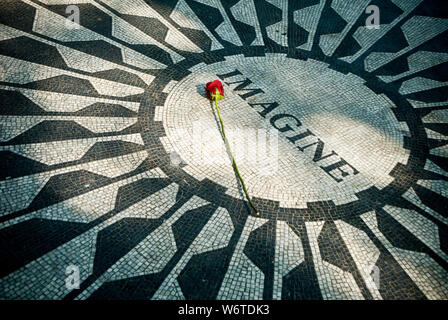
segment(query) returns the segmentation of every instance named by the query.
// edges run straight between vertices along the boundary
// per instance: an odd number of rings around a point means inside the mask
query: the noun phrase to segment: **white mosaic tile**
[[[349,2],[342,0],[334,0],[331,2],[331,6],[337,14],[339,14],[347,23],[343,31],[339,33],[325,35],[321,36],[319,44],[323,51],[327,56],[331,56],[346,36],[352,27],[356,22],[360,16],[364,14],[365,10],[370,2],[370,0],[361,0]]]
[[[360,216],[374,233],[376,236],[393,256],[403,269],[426,296],[429,299],[433,300],[448,299],[448,272],[439,265],[430,257],[426,254],[402,249],[393,246],[381,232],[378,228],[378,224],[374,212],[370,212]]]
[[[137,118],[105,117],[87,117],[65,116],[0,116],[0,123],[2,130],[0,137],[0,141],[8,141],[27,131],[38,124],[47,121],[73,121],[92,132],[97,133],[101,133],[121,131],[133,125],[137,122]]]
[[[81,300],[86,299],[104,283],[109,281],[159,272],[169,262],[176,252],[177,248],[172,230],[172,225],[184,214],[188,211],[208,204],[208,202],[198,197],[194,196],[171,216],[166,220],[153,232],[119,260],[104,273],[90,286],[75,298]],[[156,197],[161,196],[164,192],[164,199],[161,203],[157,216],[167,211],[174,205],[178,187],[174,184],[169,186]],[[168,294],[171,299],[184,299],[176,280],[175,279],[159,290],[160,292],[156,294],[166,298]],[[118,221],[122,218],[129,215],[134,216],[133,209],[128,209],[121,213],[114,220]],[[148,216],[146,210],[140,211],[136,215],[144,218]],[[179,291],[176,290],[172,291],[173,288],[179,288]],[[140,206],[138,202],[135,206]],[[156,295],[153,299],[157,299]]]
[[[133,15],[142,17],[146,17],[159,20],[161,22],[168,28],[168,33],[165,39],[166,42],[180,50],[190,52],[195,52],[199,53],[203,51],[184,35],[180,32],[161,15],[149,5],[151,4],[141,0],[124,0],[122,1],[116,1],[107,3],[110,7],[116,10],[122,14]],[[77,0],[74,0],[69,2],[77,3]],[[83,0],[87,2],[93,2],[88,0]],[[57,0],[61,2],[65,0]]]
[[[210,38],[212,43],[211,46],[211,50],[217,50],[223,48],[222,44],[215,38],[209,30],[200,20],[193,11],[184,0],[179,0],[170,15],[170,18],[178,23],[181,27],[193,29],[202,31]]]
[[[101,40],[111,44],[121,49],[123,57],[123,62],[136,67],[144,69],[158,69],[165,68],[166,65],[148,57],[113,40],[92,31],[79,25],[78,28],[73,28],[71,29],[66,27],[66,18],[55,13],[45,8],[40,6],[29,0],[22,0],[27,4],[36,8],[36,12],[33,25],[33,31],[47,37],[65,42],[78,41],[88,41]]]
[[[72,290],[67,289],[65,281],[67,277],[65,273],[66,267],[72,265],[79,267],[80,282],[84,281],[92,274],[96,245],[96,239],[98,232],[125,217],[134,216],[128,212],[118,214],[51,251],[4,277],[0,283],[0,292],[9,293],[13,295],[9,298],[20,299],[61,299]],[[158,170],[156,169],[150,172],[140,174],[121,181],[117,184],[123,185],[137,181],[140,179],[153,176],[159,176]],[[77,208],[72,208],[65,206],[66,214],[69,217],[72,213],[77,214]],[[116,196],[116,191],[112,193]]]
[[[232,221],[227,210],[223,208],[218,208],[179,261],[158,289],[152,299],[156,300],[163,299],[173,299],[177,298],[171,294],[176,293],[169,289],[178,286],[177,282],[177,278],[190,259],[195,255],[205,252],[219,249],[227,245],[234,230]]]
[[[306,222],[306,227],[314,262],[315,269],[323,299],[328,300],[365,300],[352,274],[341,269],[323,260],[321,256],[318,241],[318,237],[322,229],[325,222],[321,221],[322,222]]]
[[[2,81],[23,84],[50,78],[64,75],[82,79],[89,81],[95,89],[100,95],[104,95],[122,97],[144,93],[143,88],[136,87],[98,78],[93,77],[42,65],[21,60],[5,56],[2,56],[6,66],[5,71],[2,75]]]
[[[298,48],[307,50],[311,50],[316,32],[322,11],[325,5],[325,0],[320,0],[319,4],[314,5],[303,8],[293,12],[293,18],[295,23],[309,32],[308,38],[306,43],[298,47]]]
[[[421,215],[412,210],[405,209],[388,205],[383,208],[387,212],[396,220],[419,239],[424,243],[432,250],[445,260],[448,261],[448,255],[441,250],[441,247],[439,235],[439,229],[437,225]]]
[[[288,38],[287,34],[288,28],[288,6],[287,2],[283,1],[275,0],[266,0],[270,3],[278,8],[282,11],[282,16],[280,21],[274,24],[267,26],[266,30],[268,37],[278,44],[287,47],[288,45]]]
[[[435,218],[444,223],[448,226],[448,218],[446,218],[424,204],[419,197],[412,188],[410,188],[403,194],[403,198],[407,200]]]
[[[430,79],[428,79],[420,77],[416,77],[409,80],[405,81],[404,81],[399,91],[401,94],[405,95],[417,92],[425,91],[446,86],[447,86],[446,82],[441,82]]]
[[[380,301],[382,297],[379,290],[380,288],[380,283],[376,282],[373,276],[375,272],[376,264],[380,255],[380,251],[364,232],[343,221],[339,220],[334,222],[335,223],[351,255],[355,262],[356,266],[373,298]],[[381,278],[381,273],[377,275]]]
[[[36,104],[44,110],[50,112],[76,112],[96,103],[118,104],[132,111],[137,112],[139,108],[140,102],[135,102],[125,101],[108,99],[60,93],[21,88],[6,86],[0,86],[1,90],[15,91],[19,92]]]
[[[92,138],[78,139],[48,142],[27,144],[14,145],[0,146],[0,150],[7,150],[48,165],[52,165],[81,159],[93,145],[99,142],[110,141],[125,141],[143,145],[143,143],[140,134],[128,134],[130,135],[111,136]]]
[[[228,269],[223,281],[217,297],[218,300],[258,300],[263,299],[264,277],[263,273],[244,253],[244,248],[251,232],[260,227],[268,220],[248,216],[246,223],[234,252]]]
[[[420,51],[410,55],[407,59],[408,61],[409,71],[400,74],[395,76],[380,76],[381,79],[387,82],[391,82],[413,74],[423,70],[428,69],[432,67],[443,63],[448,61],[448,54],[444,53],[436,52],[424,51]]]
[[[250,45],[254,46],[259,45],[264,45],[264,41],[262,35],[260,26],[256,12],[255,3],[254,5],[254,0],[241,0],[235,4],[229,9],[236,20],[244,23],[251,26],[255,28],[256,37]]]
[[[369,29],[365,26],[359,27],[353,34],[353,38],[363,47],[358,52],[351,56],[340,59],[351,63],[360,57],[372,47],[376,43],[401,21],[408,17],[408,15],[424,0],[392,0],[392,2],[400,8],[403,12],[402,14],[389,24],[381,24],[380,29]],[[381,13],[380,18],[381,20]]]
[[[386,53],[372,52],[365,60],[365,69],[370,72],[371,72],[397,58],[423,43],[448,29],[448,22],[444,19],[421,16],[413,16],[402,25],[402,29],[409,46],[396,53]]]
[[[304,253],[302,244],[300,239],[291,229],[286,222],[278,221],[276,231],[276,245],[275,250],[274,273],[274,286],[273,299],[281,300],[283,277],[304,261]]]

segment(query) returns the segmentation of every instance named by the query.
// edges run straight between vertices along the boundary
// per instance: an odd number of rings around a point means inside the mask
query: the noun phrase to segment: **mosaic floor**
[[[1,0],[0,5],[0,299],[448,299],[448,89],[448,10],[444,1],[414,0],[103,0]],[[210,101],[204,96],[204,84],[217,78],[224,82],[226,97],[219,106],[239,169],[259,214],[250,211],[235,177]],[[366,28],[367,6],[378,6],[381,24],[376,28]],[[79,12],[79,25],[66,18]]]

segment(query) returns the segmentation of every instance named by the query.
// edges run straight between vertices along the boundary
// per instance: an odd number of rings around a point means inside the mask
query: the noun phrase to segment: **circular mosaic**
[[[165,133],[161,140],[166,152],[178,154],[184,163],[183,171],[200,181],[206,178],[224,187],[227,194],[238,198],[240,194],[231,163],[217,125],[214,112],[201,87],[207,80],[219,77],[226,83],[226,99],[221,102],[221,109],[231,145],[243,176],[247,182],[249,193],[255,197],[279,202],[281,207],[304,208],[308,202],[331,201],[337,204],[344,204],[358,199],[356,194],[374,186],[380,190],[390,184],[394,179],[390,174],[398,163],[407,164],[410,151],[403,148],[403,134],[409,133],[406,124],[398,121],[392,110],[398,107],[385,95],[378,95],[367,87],[364,80],[352,74],[343,74],[329,68],[327,64],[310,59],[306,61],[287,58],[279,53],[263,57],[229,56],[222,62],[191,67],[192,73],[174,84],[170,84],[164,104],[155,108],[155,119],[162,122]]]
[[[447,104],[448,23],[442,2],[421,0],[395,1],[172,0],[160,1],[128,0],[5,0],[0,3],[0,192],[0,254],[3,260],[0,275],[0,299],[448,299]],[[232,151],[259,215],[251,212],[234,172],[211,101],[205,96],[204,85],[217,78],[224,83],[225,97],[219,104]],[[379,9],[380,23],[369,25],[375,18],[368,13]]]

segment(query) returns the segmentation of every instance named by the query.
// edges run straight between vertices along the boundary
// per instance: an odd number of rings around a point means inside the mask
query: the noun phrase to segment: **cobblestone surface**
[[[448,13],[442,0],[312,0],[302,1],[266,0],[5,0],[0,2],[0,202],[0,299],[379,299],[448,299],[448,172],[447,121]],[[205,96],[204,84],[217,78],[224,82],[225,98],[219,104],[232,151],[259,214],[250,211],[234,173],[212,104]],[[379,28],[366,28],[369,4],[380,9]],[[79,21],[71,20],[79,9]]]

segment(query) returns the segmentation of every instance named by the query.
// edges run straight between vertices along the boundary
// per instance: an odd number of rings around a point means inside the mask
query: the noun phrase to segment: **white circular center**
[[[357,200],[356,193],[373,186],[382,189],[394,180],[389,174],[398,162],[406,164],[409,153],[403,146],[403,131],[406,125],[397,121],[391,109],[395,106],[386,96],[376,94],[364,85],[364,80],[352,74],[343,74],[328,68],[327,63],[311,60],[305,61],[286,58],[282,55],[273,54],[265,57],[248,57],[238,56],[228,57],[225,61],[209,65],[201,64],[191,69],[192,74],[177,83],[172,82],[164,90],[169,93],[164,106],[156,107],[156,120],[162,121],[167,135],[161,140],[167,152],[177,154],[186,165],[183,170],[199,180],[209,179],[227,188],[227,194],[237,197],[242,197],[220,129],[216,111],[211,101],[204,97],[204,84],[218,78],[224,83],[225,97],[218,104],[231,149],[250,196],[279,201],[282,207],[304,208],[310,202],[332,200],[337,205]]]

